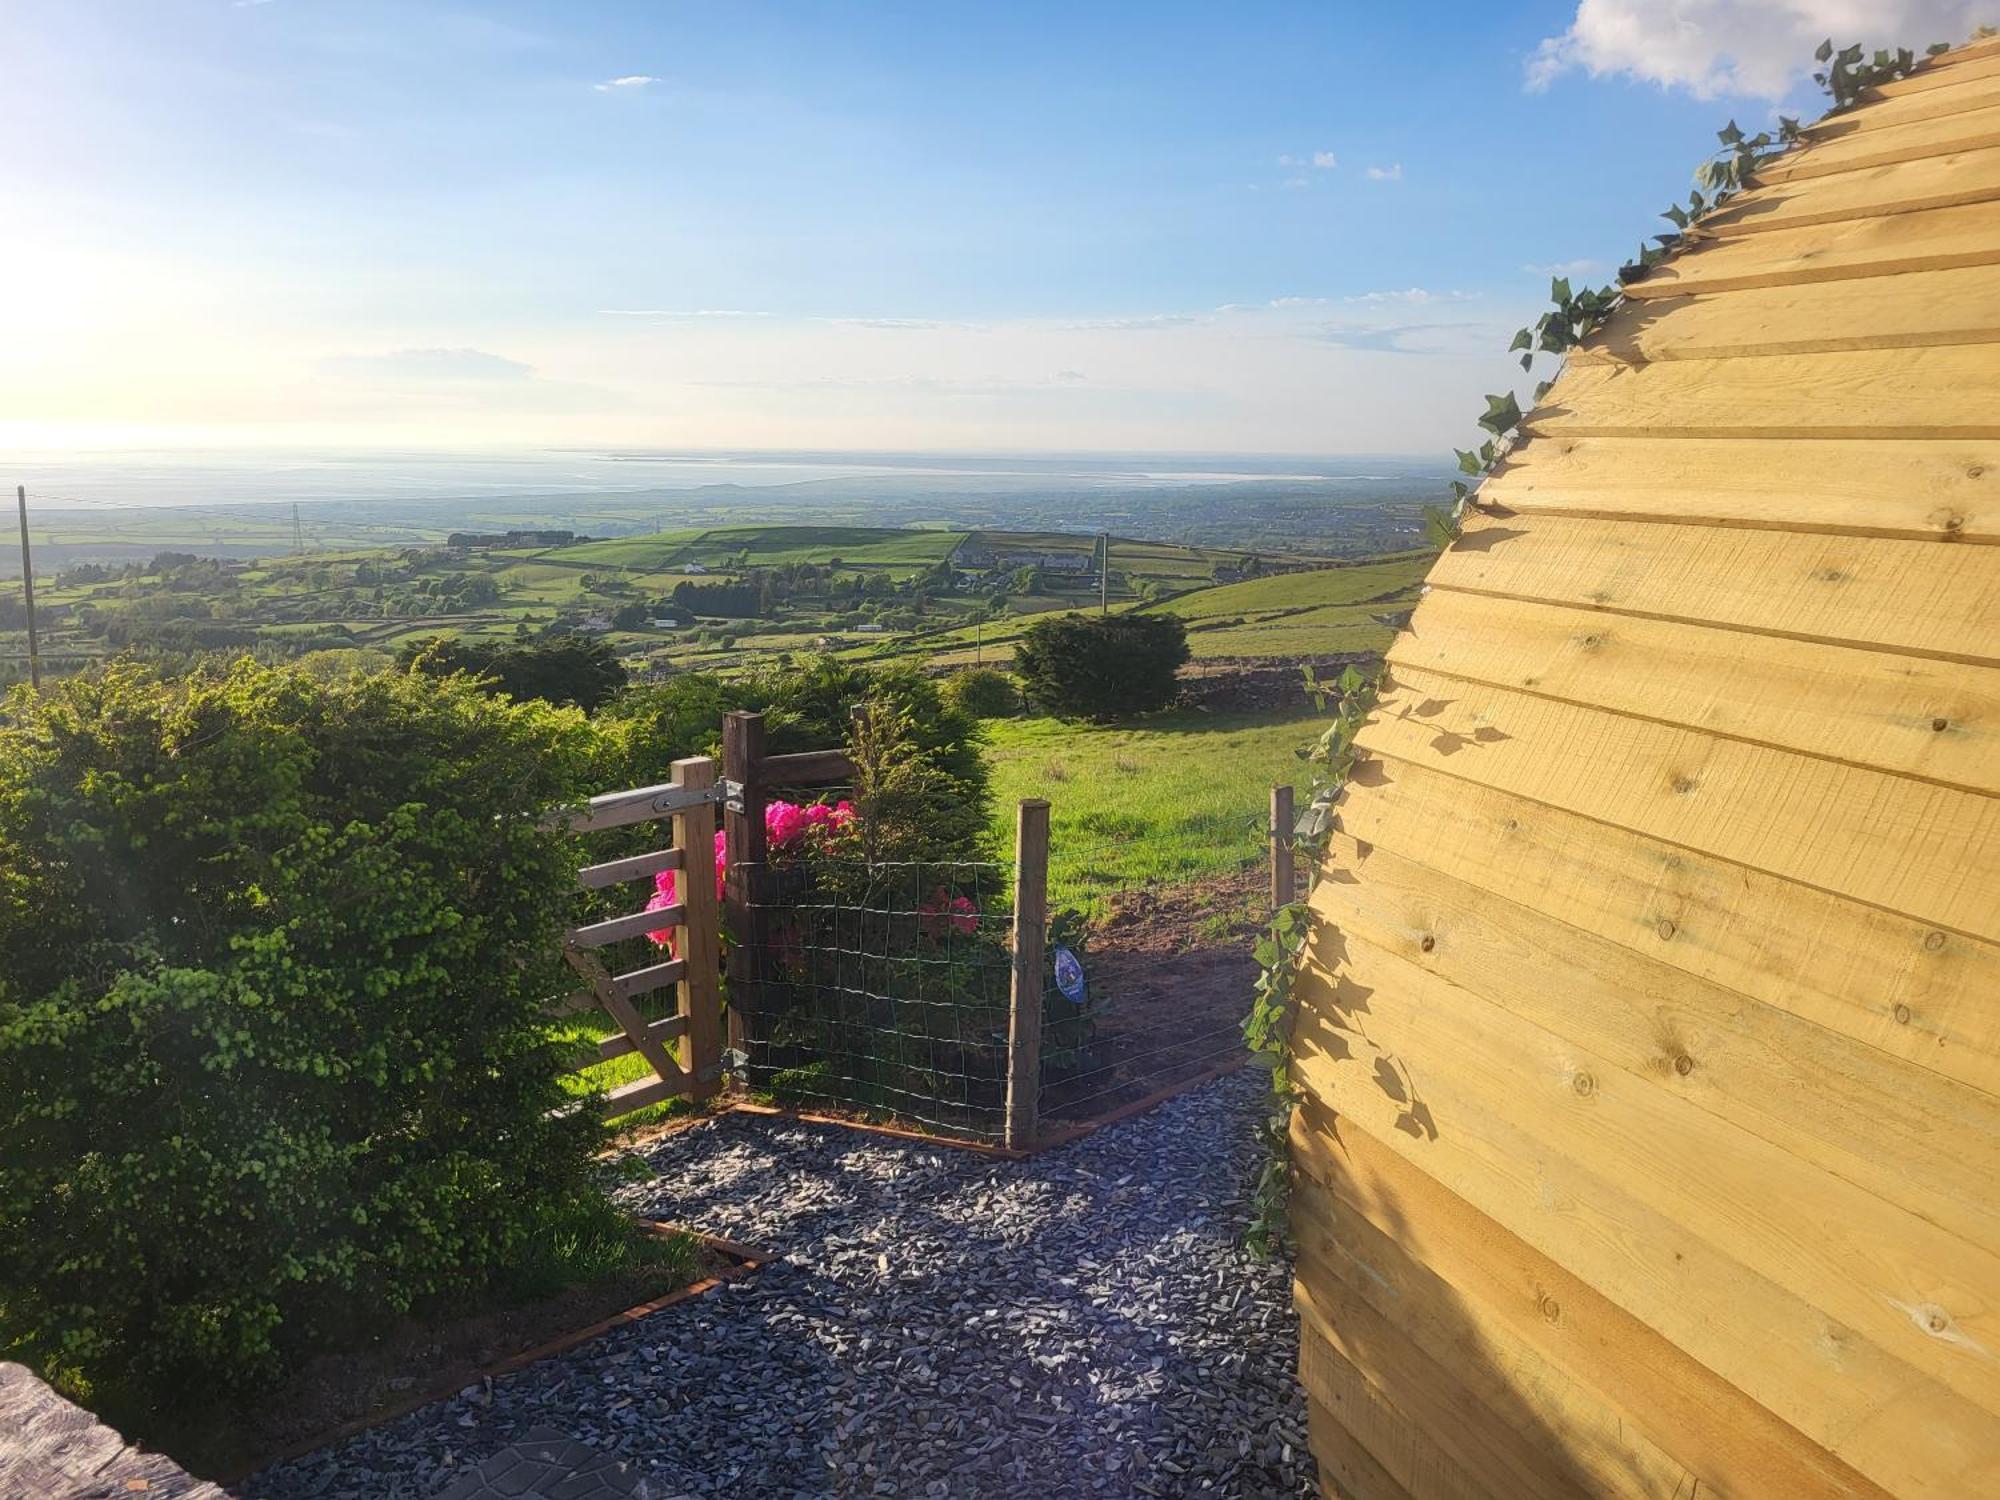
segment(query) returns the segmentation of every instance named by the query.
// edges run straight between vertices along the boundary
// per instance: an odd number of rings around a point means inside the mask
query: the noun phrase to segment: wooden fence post
[[[729,962],[729,1039],[731,1048],[746,1052],[749,1033],[745,1017],[755,1010],[767,955],[761,903],[767,850],[766,815],[767,793],[762,781],[762,763],[765,757],[765,727],[763,714],[736,710],[725,715],[723,727],[723,777],[734,788],[739,788],[741,806],[727,805],[724,816],[727,850],[725,878],[725,912],[729,932],[735,943]]]
[[[1012,967],[1009,1020],[1009,1047],[1005,1107],[1005,1144],[1011,1149],[1028,1149],[1036,1137],[1041,1070],[1041,1032],[1043,1004],[1050,804],[1044,799],[1023,799],[1018,805]]]
[[[1278,785],[1271,788],[1269,841],[1271,910],[1273,916],[1296,899],[1294,848],[1295,825],[1294,790],[1290,785]]]
[[[682,856],[680,890],[684,914],[682,937],[683,976],[679,982],[679,1010],[686,1020],[684,1065],[689,1078],[688,1098],[697,1100],[712,1097],[720,1089],[722,1024],[719,973],[721,934],[715,883],[716,806],[706,801],[674,815],[674,841]],[[672,763],[671,784],[690,789],[710,789],[716,785],[716,763],[711,757],[695,757]]]

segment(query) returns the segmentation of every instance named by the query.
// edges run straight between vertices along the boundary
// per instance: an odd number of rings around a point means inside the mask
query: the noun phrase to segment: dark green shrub
[[[957,672],[945,679],[942,690],[946,702],[974,718],[991,718],[1011,716],[1020,710],[1020,695],[1011,678],[1004,673],[990,668],[974,668]]]
[[[628,675],[611,646],[603,640],[574,635],[560,635],[530,644],[451,640],[440,637],[406,643],[398,653],[398,664],[436,677],[464,673],[479,679],[493,691],[503,692],[518,700],[534,698],[558,705],[582,707],[587,713],[601,707],[628,684]]]
[[[585,789],[592,753],[589,727],[577,712],[490,698],[465,679],[389,673],[331,681],[245,662],[167,682],[133,666],[66,681],[39,699],[17,691],[0,710],[0,1329],[0,1352],[31,1359],[76,1389],[158,1403],[247,1387],[320,1345],[436,1299],[496,1291],[552,1225],[568,1236],[611,1213],[594,1182],[595,1118],[551,1112],[565,1100],[543,999],[565,987],[555,940],[575,868],[569,839],[537,830],[536,815]]]
[[[1148,614],[1048,617],[1029,626],[1015,652],[1015,667],[1026,699],[1050,714],[1069,719],[1108,720],[1155,711],[1170,705],[1176,693],[1176,672],[1189,658],[1184,621],[1175,615]]]

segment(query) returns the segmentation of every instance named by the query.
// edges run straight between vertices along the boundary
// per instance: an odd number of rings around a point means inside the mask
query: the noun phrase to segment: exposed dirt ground
[[[1087,959],[1089,982],[1100,999],[1093,1068],[1074,1077],[1045,1081],[1041,1112],[1045,1119],[1082,1123],[1245,1056],[1239,1025],[1249,1008],[1256,969],[1250,948],[1266,917],[1263,868],[1254,866],[1228,876],[1119,893],[1093,933]]]

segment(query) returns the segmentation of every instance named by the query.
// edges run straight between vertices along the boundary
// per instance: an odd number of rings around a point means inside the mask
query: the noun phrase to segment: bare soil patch
[[[1045,1120],[1079,1123],[1104,1116],[1141,1099],[1241,1061],[1247,1054],[1238,1028],[1249,1006],[1257,971],[1250,949],[1265,917],[1262,868],[1252,867],[1227,875],[1117,893],[1093,933],[1088,958],[1089,983],[1101,999],[1090,1068],[1073,1076],[1045,1081],[1041,1115]]]

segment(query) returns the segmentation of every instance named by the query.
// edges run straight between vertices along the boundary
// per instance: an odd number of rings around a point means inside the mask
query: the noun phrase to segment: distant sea
[[[46,504],[160,506],[338,501],[357,502],[500,499],[510,496],[688,490],[714,485],[765,487],[832,481],[894,481],[900,490],[927,480],[959,491],[1008,490],[1039,484],[1054,488],[1162,488],[1239,483],[1354,485],[1380,482],[1437,470],[1436,459],[1401,456],[1326,458],[1158,455],[971,455],[807,452],[699,453],[607,449],[469,453],[425,451],[133,451],[9,456],[0,479],[28,485],[31,498]]]

